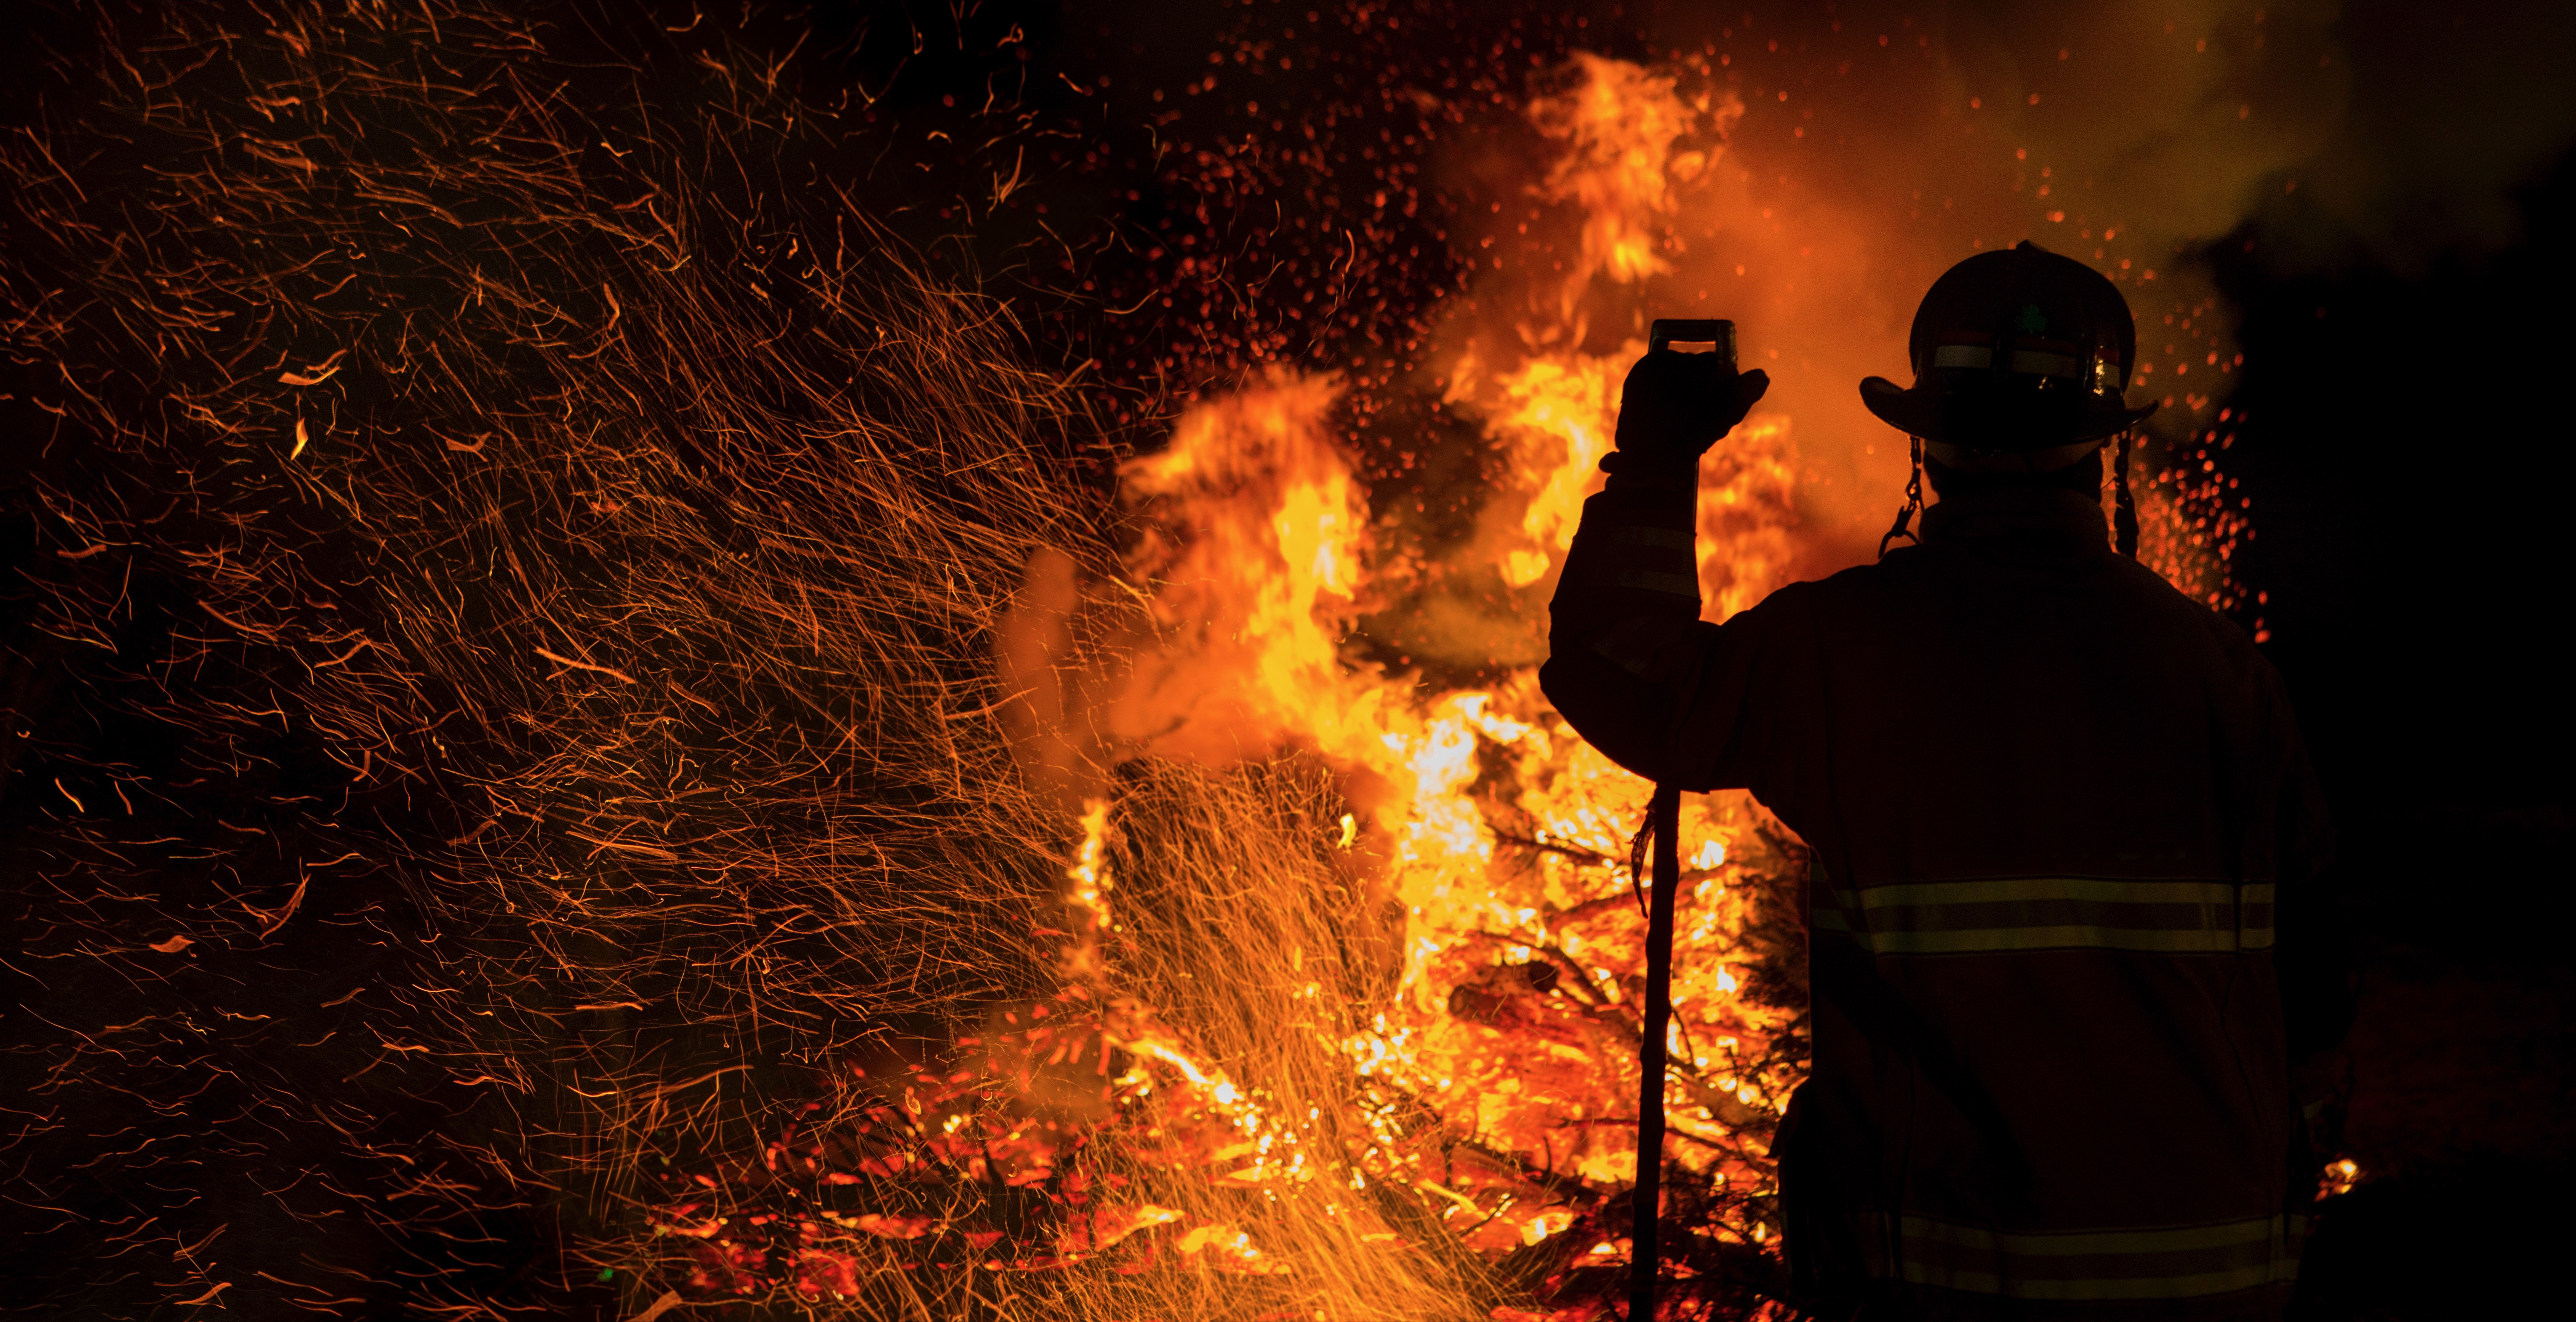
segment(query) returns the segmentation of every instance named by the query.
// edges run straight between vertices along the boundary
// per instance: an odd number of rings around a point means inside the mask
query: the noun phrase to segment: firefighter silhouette
[[[1911,328],[1912,388],[1870,378],[1863,403],[1914,440],[1916,473],[1877,563],[1785,588],[1719,626],[1700,621],[1693,538],[1698,457],[1746,415],[1769,381],[1708,356],[1652,351],[1630,371],[1605,491],[1589,500],[1554,601],[1544,692],[1581,734],[1631,771],[1694,791],[1746,787],[1808,844],[1813,1066],[1779,1135],[1790,1276],[1804,1306],[1833,1318],[2277,1318],[2293,1281],[2316,1174],[2290,1081],[2292,1058],[2333,1044],[2350,1014],[2342,975],[2320,926],[2330,825],[2278,677],[2237,626],[2137,564],[2125,481],[2130,431],[2154,410],[2124,402],[2135,353],[2134,321],[2117,287],[2085,265],[2026,244],[1964,260],[1934,283]],[[2115,515],[2102,513],[2104,445],[2116,444]]]

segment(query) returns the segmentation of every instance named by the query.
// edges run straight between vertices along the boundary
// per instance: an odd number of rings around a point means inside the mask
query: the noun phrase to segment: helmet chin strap
[[[2135,560],[2139,529],[2128,477],[2129,462],[2134,432],[2133,428],[2121,431],[2117,437],[2113,467],[2115,547],[2120,555]]]
[[[1920,437],[1911,437],[1911,469],[1906,491],[1906,504],[1901,508],[1890,530],[1882,539],[1878,557],[1884,558],[1892,541],[1901,536],[1920,546],[1920,539],[1911,527],[1922,507],[1922,493],[1924,444]],[[2126,454],[2124,437],[2122,454]]]
[[[2128,475],[2135,433],[2133,427],[2117,434],[2111,470],[2114,498],[2113,526],[2116,550],[2121,556],[2135,560],[2140,531]],[[1921,541],[1913,526],[1921,510],[1924,469],[1924,443],[1920,437],[1910,437],[1911,466],[1905,500],[1888,532],[1882,538],[1878,554],[1883,560],[1893,541],[1900,537],[1918,545]]]

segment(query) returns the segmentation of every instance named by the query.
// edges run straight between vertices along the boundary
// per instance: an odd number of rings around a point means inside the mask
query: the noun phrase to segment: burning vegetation
[[[1650,315],[1734,315],[1785,389],[1703,465],[1699,571],[1713,617],[1865,554],[1898,494],[1900,449],[1825,394],[1903,360],[1881,223],[1789,176],[1778,143],[1861,133],[1867,110],[1802,104],[1829,51],[1745,76],[1781,43],[1751,21],[1685,40],[1508,16],[1247,10],[1187,84],[1122,91],[1029,66],[1023,34],[973,32],[999,72],[921,91],[832,87],[789,19],[690,17],[601,33],[602,14],[438,5],[71,11],[43,31],[1,155],[12,444],[6,821],[17,894],[17,1266],[48,1308],[124,1312],[261,1298],[338,1316],[661,1310],[726,1299],[826,1317],[1600,1317],[1625,1270],[1643,927],[1626,858],[1648,789],[1581,743],[1537,694],[1546,603]],[[1745,797],[1688,800],[1666,1211],[1673,1316],[1779,1315],[1772,1131],[1804,1068],[1800,845]],[[2141,492],[2148,561],[2217,607],[2247,606],[2227,567],[2247,518],[2218,461],[2229,411],[2187,391]],[[2160,376],[2194,386],[2230,367],[2207,293],[2183,295]],[[2071,223],[2029,180],[1970,200],[1990,244]],[[1847,44],[1932,66],[1932,37],[1910,23]],[[2164,285],[2107,245],[2152,341]],[[862,76],[885,32],[829,33]],[[2115,206],[2066,245],[2116,244]]]

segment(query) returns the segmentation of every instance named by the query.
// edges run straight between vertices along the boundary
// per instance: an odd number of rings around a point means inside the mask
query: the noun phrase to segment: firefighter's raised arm
[[[1617,450],[1602,462],[1610,477],[1603,492],[1589,499],[1551,607],[1551,659],[1540,675],[1545,694],[1577,731],[1613,760],[1644,776],[1657,777],[1699,645],[1699,595],[1693,546],[1697,466],[1700,456],[1744,418],[1769,387],[1765,372],[1738,373],[1725,357],[1654,349],[1639,360],[1627,376],[1617,427]]]

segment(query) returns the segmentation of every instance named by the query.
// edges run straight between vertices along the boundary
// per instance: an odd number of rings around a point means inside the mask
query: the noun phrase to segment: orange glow
[[[1431,1228],[1488,1259],[1542,1249],[1596,1265],[1629,1252],[1597,1213],[1637,1173],[1634,1114],[1644,929],[1626,853],[1651,787],[1605,760],[1547,706],[1536,681],[1546,602],[1612,441],[1623,379],[1651,315],[1712,311],[1740,316],[1747,367],[1780,367],[1778,345],[1800,346],[1798,371],[1701,463],[1696,525],[1704,617],[1721,622],[1795,578],[1859,558],[1897,498],[1899,446],[1849,398],[1830,403],[1812,386],[1901,364],[1902,329],[1866,224],[1820,204],[1763,196],[1728,156],[1742,101],[1632,64],[1583,54],[1562,93],[1529,102],[1526,122],[1555,155],[1525,182],[1527,198],[1575,219],[1557,260],[1494,258],[1475,303],[1439,331],[1425,372],[1498,457],[1473,499],[1468,536],[1433,543],[1398,512],[1375,514],[1342,418],[1343,380],[1277,366],[1182,413],[1165,447],[1121,468],[1121,501],[1139,529],[1117,576],[1077,605],[1068,567],[1033,558],[1030,599],[1052,601],[1044,649],[1005,630],[1004,671],[1052,707],[1013,734],[1024,752],[1090,743],[1103,766],[1186,767],[1239,791],[1252,771],[1321,763],[1334,795],[1277,854],[1186,874],[1242,931],[1205,934],[1215,960],[1163,962],[1131,928],[1158,903],[1113,875],[1112,858],[1190,854],[1184,840],[1121,841],[1129,827],[1161,830],[1129,789],[1083,796],[1065,872],[1070,922],[1051,1016],[992,1033],[951,1077],[920,1070],[902,1108],[852,1102],[876,1124],[920,1136],[914,1154],[866,1147],[861,1171],[952,1169],[959,1180],[1120,1180],[1101,1202],[1074,1201],[1049,1251],[995,1262],[1019,1270],[1100,1262],[1125,1275],[1199,1271],[1306,1280],[1362,1313],[1427,1289],[1406,1246]],[[1799,844],[1745,794],[1686,796],[1665,1155],[1690,1175],[1700,1240],[1763,1253],[1778,1244],[1772,1135],[1805,1066],[1793,991],[1777,984],[1796,959]],[[870,1239],[963,1233],[945,1222],[826,1218],[803,1269],[808,1293],[855,1274]],[[1308,970],[1308,935],[1260,936],[1295,897],[1257,887],[1340,886],[1340,971]],[[1470,684],[1362,646],[1368,627],[1410,609],[1431,644],[1479,661]],[[1795,271],[1741,306],[1663,307],[1654,290],[1754,264]],[[1054,675],[1077,614],[1116,640],[1075,687],[1096,697],[1084,711]],[[1191,829],[1224,832],[1253,820],[1216,814]],[[1028,763],[1064,773],[1070,755],[1052,750]],[[669,1233],[712,1234],[674,1210]]]
[[[1609,1188],[1633,1177],[1634,981],[1643,966],[1642,927],[1621,859],[1650,787],[1605,761],[1546,708],[1529,665],[1486,687],[1425,691],[1411,676],[1345,660],[1342,643],[1374,588],[1372,571],[1407,554],[1400,540],[1371,522],[1329,420],[1336,390],[1329,379],[1278,372],[1183,416],[1167,451],[1129,466],[1126,491],[1157,525],[1130,561],[1160,629],[1113,716],[1119,732],[1153,753],[1226,765],[1301,748],[1321,753],[1371,792],[1365,830],[1404,919],[1396,997],[1340,1045],[1354,1073],[1432,1103],[1486,1157],[1439,1171],[1419,1134],[1376,1120],[1373,1173],[1423,1191],[1435,1213],[1480,1249],[1537,1243],[1576,1224],[1528,1181],[1539,1168]],[[1530,120],[1565,153],[1536,189],[1583,210],[1580,257],[1523,303],[1510,335],[1469,339],[1449,365],[1447,398],[1473,412],[1510,458],[1487,508],[1489,531],[1449,567],[1472,572],[1481,557],[1510,589],[1538,589],[1553,580],[1610,445],[1622,378],[1642,341],[1602,354],[1582,351],[1587,311],[1668,266],[1676,189],[1707,171],[1723,144],[1677,151],[1685,132],[1718,135],[1741,108],[1682,102],[1671,78],[1588,56],[1571,93],[1532,104]],[[1732,859],[1781,860],[1749,847],[1760,813],[1739,795],[1692,799],[1684,818],[1695,874],[1679,942],[1673,1159],[1753,1191],[1768,1178],[1759,1158],[1796,1072],[1765,1060],[1790,1015],[1746,999],[1733,973],[1763,875]],[[1713,617],[1731,615],[1784,581],[1799,548],[1791,420],[1764,413],[1709,455],[1700,499],[1701,571]],[[1233,1092],[1169,1043],[1129,1044],[1222,1100]],[[1544,592],[1516,597],[1535,628]]]
[[[8,139],[18,225],[1,286],[43,461],[16,485],[12,605],[51,666],[14,725],[21,852],[51,860],[20,925],[62,1011],[29,1019],[30,1157],[16,1170],[61,1298],[445,1313],[661,1315],[723,1302],[831,1318],[1593,1318],[1628,1246],[1642,928],[1626,856],[1648,789],[1579,740],[1537,690],[1548,603],[1652,317],[1731,317],[1772,394],[1701,466],[1698,573],[1709,620],[1869,556],[1903,484],[1903,446],[1853,396],[1863,373],[1899,373],[1913,299],[1950,262],[2027,234],[2092,262],[2132,293],[2170,419],[2141,503],[2145,563],[2221,608],[2252,517],[2224,467],[2238,346],[2187,236],[2231,234],[2250,180],[2269,196],[2349,118],[2307,61],[2130,40],[2122,7],[2057,13],[2076,51],[2125,47],[2034,101],[2005,33],[1957,23],[1887,39],[1823,14],[1778,34],[1675,8],[1672,18],[1362,6],[1224,6],[1180,64],[966,6],[936,60],[896,35],[809,32],[797,9],[660,31],[439,4],[278,11],[255,36],[178,5],[71,11],[44,65],[63,90]],[[1775,1274],[1773,1129],[1802,1069],[1798,844],[1740,794],[1686,803],[1667,1246],[1690,1289]],[[342,1235],[221,1234],[241,1196]],[[493,1271],[476,1225],[579,1273]],[[1677,1312],[1757,1316],[1777,1303],[1699,1292]]]

